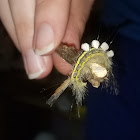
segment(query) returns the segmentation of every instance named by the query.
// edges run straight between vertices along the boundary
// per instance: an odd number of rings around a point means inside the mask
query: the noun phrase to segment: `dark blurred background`
[[[67,77],[61,75],[54,69],[52,73],[47,77],[41,80],[28,80],[24,70],[22,59],[20,53],[17,51],[1,23],[0,24],[0,140],[67,140],[83,140],[85,136],[84,130],[85,128],[85,124],[86,106],[79,108],[80,113],[81,117],[79,119],[77,116],[77,109],[74,103],[72,95],[70,89],[66,90],[64,94],[58,100],[51,109],[45,102],[54,91]],[[100,10],[102,5],[101,1],[97,1],[94,6],[89,20],[87,24],[85,32],[82,41],[90,42],[92,39],[97,38],[100,25],[98,24],[98,20],[100,16]],[[70,107],[73,105],[73,108]]]

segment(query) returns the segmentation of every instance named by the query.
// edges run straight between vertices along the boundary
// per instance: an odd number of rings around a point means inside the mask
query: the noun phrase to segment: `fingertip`
[[[30,73],[29,72],[28,77],[30,80],[34,79],[38,79],[44,72],[42,69],[41,71],[34,73]]]
[[[52,60],[51,56],[39,56],[35,54],[33,50],[28,50],[27,52],[23,54],[23,56],[24,64],[27,75],[29,79],[39,79],[43,78],[49,74],[51,72],[53,64],[52,65]]]
[[[52,57],[50,56],[41,56],[44,66],[44,71],[43,69],[42,73],[39,73],[41,74],[34,78],[35,79],[42,79],[49,75],[51,73],[53,66]]]
[[[37,48],[34,50],[37,55],[45,55],[45,54],[49,55],[50,54],[55,50],[54,43],[52,43],[47,46],[42,47],[44,48]]]
[[[54,36],[54,32],[52,27],[50,27],[52,26],[46,23],[42,23],[44,24],[39,25],[39,27],[38,27],[35,40],[36,40],[35,43],[35,48],[34,50],[37,55],[43,55],[47,54],[48,55],[55,49]]]

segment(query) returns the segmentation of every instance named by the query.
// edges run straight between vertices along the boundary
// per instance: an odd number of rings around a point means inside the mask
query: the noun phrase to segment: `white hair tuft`
[[[109,45],[105,42],[103,42],[100,47],[105,51],[109,49]]]
[[[91,42],[91,46],[97,49],[99,48],[100,42],[98,40],[94,40]]]
[[[83,49],[85,51],[89,51],[90,48],[88,43],[84,43],[81,45],[81,49]]]
[[[114,56],[114,52],[111,50],[107,52],[107,56],[109,57],[113,57]]]

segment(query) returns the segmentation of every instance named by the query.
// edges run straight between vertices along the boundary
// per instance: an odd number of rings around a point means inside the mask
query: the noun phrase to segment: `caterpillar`
[[[51,107],[53,104],[64,91],[67,87],[71,87],[73,95],[75,96],[77,106],[78,105],[82,105],[82,103],[85,98],[85,97],[87,90],[87,82],[89,82],[91,83],[93,87],[97,88],[101,85],[100,84],[104,82],[107,86],[109,81],[110,75],[114,75],[112,73],[112,57],[114,56],[114,52],[111,50],[107,50],[109,49],[109,45],[105,42],[104,41],[101,45],[100,42],[98,40],[94,40],[90,43],[92,44],[84,43],[81,46],[81,51],[77,54],[74,48],[68,46],[63,44],[60,47],[57,51],[65,60],[72,64],[73,64],[73,69],[70,76],[58,87],[53,95],[47,100],[47,105],[48,103]],[[74,59],[68,59],[68,56],[72,58]]]

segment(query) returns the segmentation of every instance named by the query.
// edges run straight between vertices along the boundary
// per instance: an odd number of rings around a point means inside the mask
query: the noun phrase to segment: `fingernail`
[[[50,52],[54,49],[54,33],[52,28],[49,24],[45,23],[44,23],[42,24],[41,24],[37,31],[36,40],[35,49],[35,53],[38,55],[42,55],[46,54]]]
[[[43,59],[42,61],[41,56],[36,55],[33,50],[31,50],[27,52],[24,57],[23,56],[26,72],[27,74],[29,79],[36,79],[37,78],[45,71],[43,65]]]

